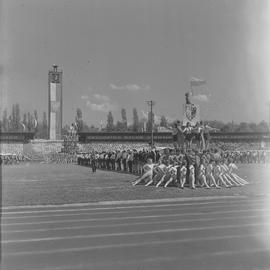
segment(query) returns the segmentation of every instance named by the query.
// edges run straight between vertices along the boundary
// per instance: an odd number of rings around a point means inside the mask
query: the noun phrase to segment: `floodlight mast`
[[[153,134],[153,107],[155,104],[156,103],[152,100],[149,100],[145,102],[150,106],[150,121],[151,121],[150,125],[151,141],[151,149],[152,149],[154,145]]]

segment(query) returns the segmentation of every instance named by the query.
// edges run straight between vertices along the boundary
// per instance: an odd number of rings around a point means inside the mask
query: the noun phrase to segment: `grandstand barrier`
[[[31,156],[37,159],[42,159],[47,155],[55,153],[66,152],[64,148],[64,140],[59,140],[55,141],[49,140],[33,139],[34,133],[24,132],[26,133],[19,132],[21,133],[1,133],[0,150],[0,154],[13,154]],[[151,139],[151,133],[120,132],[80,132],[78,135],[78,142],[76,147],[76,151],[83,152],[96,148],[91,144],[97,144],[102,151],[108,147],[117,148],[117,144],[119,149],[131,147],[136,148],[136,144],[141,144],[142,147],[147,146]],[[226,143],[230,142],[235,143],[253,143],[260,144],[262,141],[266,143],[265,149],[269,149],[270,139],[270,133],[211,133],[212,141],[214,142],[222,142]],[[160,132],[158,133],[154,133],[154,141],[158,147],[158,145],[172,144],[172,138],[171,133],[165,132]],[[263,149],[257,146],[256,149]]]
[[[34,139],[35,132],[0,132],[0,143],[11,143],[18,142],[25,143],[29,142],[29,141]]]
[[[151,133],[122,132],[78,132],[78,138],[80,143],[105,142],[151,142]],[[216,132],[214,133],[210,133],[211,137],[213,141],[236,142],[262,142],[260,141],[270,142],[270,133],[264,132],[265,133],[257,132],[243,132],[235,133],[237,132],[229,133]],[[172,143],[172,137],[171,133],[165,132],[156,132],[153,134],[154,142],[160,143]]]

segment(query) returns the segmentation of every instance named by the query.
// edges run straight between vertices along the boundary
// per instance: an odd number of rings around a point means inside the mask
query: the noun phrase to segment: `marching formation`
[[[153,185],[157,187],[164,186],[162,187],[174,186],[183,189],[186,185],[193,189],[197,187],[214,188],[241,186],[248,184],[248,182],[240,177],[236,173],[237,167],[234,161],[234,154],[216,149],[205,150],[201,152],[194,150],[182,150],[165,148],[159,150],[155,148],[151,150],[142,149],[138,151],[135,149],[125,151],[104,151],[100,153],[96,152],[78,155],[77,161],[79,165],[91,166],[93,174],[97,169],[110,170],[120,172],[127,172],[139,176],[132,184],[134,185],[143,184],[147,186]]]

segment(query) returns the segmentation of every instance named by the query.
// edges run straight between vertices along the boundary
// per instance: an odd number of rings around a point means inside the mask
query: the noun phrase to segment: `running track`
[[[212,270],[235,269],[240,270],[257,269],[270,269],[270,199],[266,197],[257,197],[249,198],[244,197],[214,197],[186,199],[132,201],[120,202],[110,202],[54,206],[12,207],[4,208],[2,214],[2,270],[86,270],[153,269],[189,269]]]

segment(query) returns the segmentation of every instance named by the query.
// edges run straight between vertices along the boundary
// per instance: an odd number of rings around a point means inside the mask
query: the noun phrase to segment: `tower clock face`
[[[60,82],[59,78],[59,74],[52,74],[52,82],[55,83],[59,83]]]

